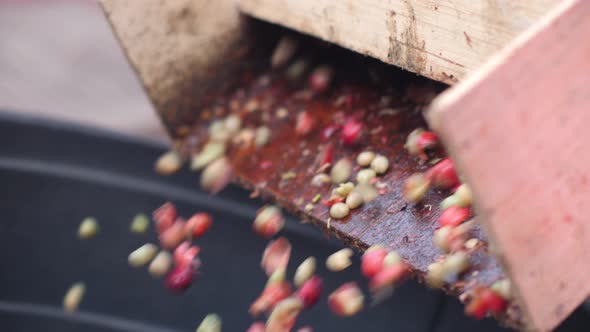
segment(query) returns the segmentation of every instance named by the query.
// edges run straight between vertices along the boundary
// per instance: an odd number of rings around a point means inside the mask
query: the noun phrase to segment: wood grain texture
[[[430,122],[440,134],[465,177],[472,186],[477,202],[476,211],[487,225],[500,257],[515,284],[526,313],[536,330],[550,330],[571,313],[590,293],[590,265],[586,254],[590,251],[590,215],[587,208],[590,204],[590,155],[588,148],[590,136],[587,126],[590,121],[590,87],[586,74],[590,72],[590,20],[590,1],[566,1],[540,23],[521,37],[471,78],[440,96],[435,102],[429,114]]]
[[[515,1],[493,0],[457,0],[453,1],[407,0],[239,0],[240,9],[247,14],[309,34],[433,79],[451,84],[463,78],[467,73],[481,65],[487,58],[528,27],[560,0]]]

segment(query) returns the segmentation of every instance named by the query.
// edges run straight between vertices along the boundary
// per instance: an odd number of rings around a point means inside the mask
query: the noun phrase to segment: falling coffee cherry
[[[167,288],[174,293],[182,293],[192,285],[195,274],[194,269],[189,266],[178,266],[173,269],[167,277],[165,281],[166,288]]]

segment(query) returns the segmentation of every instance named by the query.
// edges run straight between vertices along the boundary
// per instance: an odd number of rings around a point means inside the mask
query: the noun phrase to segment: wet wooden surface
[[[397,251],[412,266],[418,278],[423,278],[428,266],[444,254],[433,244],[433,232],[439,227],[440,201],[451,193],[447,191],[432,191],[421,204],[408,204],[401,198],[405,180],[413,173],[427,170],[431,165],[422,163],[407,153],[403,146],[408,135],[412,130],[425,125],[421,113],[425,101],[415,97],[432,96],[443,88],[428,81],[338,49],[326,49],[311,61],[310,67],[330,61],[335,70],[334,85],[325,93],[313,93],[307,82],[307,75],[295,81],[285,79],[284,70],[247,74],[241,88],[229,97],[219,99],[200,113],[200,118],[184,140],[183,151],[195,154],[208,141],[208,125],[231,114],[240,116],[244,128],[269,127],[272,132],[269,144],[259,148],[251,145],[229,144],[228,156],[235,170],[236,180],[248,189],[275,201],[302,219],[318,226],[328,235],[337,237],[353,247],[364,249],[371,245],[380,244]],[[333,164],[343,157],[351,160],[355,166],[357,153],[366,150],[374,151],[387,157],[391,165],[387,173],[379,177],[380,195],[374,200],[351,212],[344,220],[330,218],[328,205],[321,203],[328,199],[335,185],[311,186],[311,180],[319,172],[322,156],[333,147]],[[489,286],[504,276],[496,259],[488,253],[485,244],[470,252],[471,268],[456,280],[452,281],[444,287],[453,294],[458,295],[478,285]],[[365,127],[364,136],[355,146],[343,144],[339,131],[327,139],[322,136],[323,129],[330,125],[341,125],[350,117],[361,121]],[[300,136],[294,131],[298,116],[304,111],[312,116],[314,127],[308,135]],[[520,325],[518,308],[511,306],[503,320],[514,327]],[[306,212],[305,207],[318,193],[322,199]],[[478,226],[471,232],[471,236],[486,241]],[[350,178],[353,182],[360,167],[356,166]],[[306,40],[311,49],[323,49],[320,45],[314,47],[312,41]],[[286,117],[277,115],[280,109],[286,110]]]

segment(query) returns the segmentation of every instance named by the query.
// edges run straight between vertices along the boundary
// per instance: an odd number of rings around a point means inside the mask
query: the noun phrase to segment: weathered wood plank
[[[441,95],[435,102],[429,114],[430,123],[441,135],[463,174],[472,187],[476,198],[476,212],[487,225],[500,257],[515,284],[522,303],[536,330],[549,331],[574,310],[590,293],[590,265],[586,254],[590,251],[590,186],[590,156],[588,148],[590,133],[587,129],[590,118],[590,89],[587,78],[590,68],[590,40],[590,1],[579,0],[565,2],[469,79]]]
[[[182,125],[193,122],[196,114],[213,96],[232,88],[233,76],[244,66],[250,65],[251,61],[239,61],[250,54],[252,43],[249,38],[255,35],[248,33],[250,26],[244,16],[239,13],[233,0],[208,1],[204,0],[172,0],[168,1],[150,0],[137,1],[129,0],[102,0],[101,4],[116,35],[130,62],[136,71],[147,93],[166,126],[181,130],[170,134],[177,135],[182,133]]]
[[[479,66],[492,54],[528,27],[550,9],[559,0],[512,1],[494,0],[459,0],[453,1],[407,0],[239,0],[240,9],[247,14],[309,34],[430,78],[447,83],[454,83]]]

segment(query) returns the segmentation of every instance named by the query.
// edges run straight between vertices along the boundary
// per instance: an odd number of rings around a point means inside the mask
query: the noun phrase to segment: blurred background
[[[157,117],[109,27],[96,0],[0,0],[0,110],[24,113],[88,124],[158,141],[165,141],[166,137]]]

